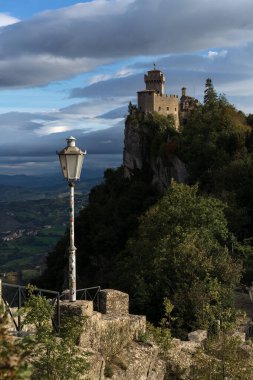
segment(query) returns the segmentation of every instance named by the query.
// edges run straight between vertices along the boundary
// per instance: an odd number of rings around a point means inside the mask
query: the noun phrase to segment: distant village
[[[2,242],[6,242],[16,240],[25,236],[37,236],[39,230],[37,229],[19,229],[13,232],[11,231],[1,232],[1,240]],[[50,227],[51,229],[51,226]]]

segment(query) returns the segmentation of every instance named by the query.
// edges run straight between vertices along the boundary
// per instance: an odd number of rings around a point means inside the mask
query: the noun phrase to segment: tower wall
[[[148,75],[144,75],[144,79],[146,86],[146,90],[150,90],[160,94],[163,95],[164,93],[164,86],[165,78],[163,74],[160,70],[151,70],[153,71],[148,71]]]
[[[154,106],[155,102],[154,97],[155,99],[155,95],[154,91],[143,91],[139,92],[138,93],[138,109],[143,112],[147,113],[148,112],[154,112]]]
[[[158,94],[153,91],[139,91],[138,94],[138,109],[145,113],[151,113],[156,112],[160,114],[165,116],[169,115],[173,115],[175,120],[175,126],[178,130],[179,124],[179,101],[177,95],[162,95]]]
[[[178,117],[179,111],[179,103],[178,96],[176,95],[170,95],[160,96],[159,94],[155,94],[154,110],[153,111],[161,114],[165,116],[169,115],[173,115],[175,120],[175,127],[178,128],[179,126],[179,115]]]

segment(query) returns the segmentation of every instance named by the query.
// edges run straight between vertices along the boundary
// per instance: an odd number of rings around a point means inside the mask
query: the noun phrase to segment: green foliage
[[[253,379],[253,369],[251,355],[247,352],[243,350],[241,341],[237,338],[224,333],[220,333],[212,337],[207,340],[203,349],[202,348],[198,350],[193,359],[193,364],[190,378],[193,380],[224,380],[228,379],[247,380]]]
[[[3,380],[29,380],[32,372],[31,367],[27,361],[27,359],[31,352],[30,338],[18,338],[11,336],[8,330],[8,318],[7,311],[2,303],[0,303],[0,378]]]
[[[67,216],[68,198],[60,198],[58,199],[48,199],[28,201],[2,202],[0,212],[0,231],[10,231],[15,232],[20,229],[25,230],[20,233],[21,237],[15,240],[5,241],[0,240],[0,248],[1,252],[0,263],[1,271],[4,272],[31,269],[43,263],[47,252],[53,248],[57,242],[64,234],[65,228],[62,224],[67,222]],[[76,195],[76,211],[81,205],[81,201],[80,196]],[[28,283],[27,278],[22,278],[24,284]],[[46,228],[45,225],[49,225],[53,228]]]
[[[166,358],[166,356],[170,347],[172,338],[170,329],[166,327],[160,326],[156,326],[148,322],[147,325],[147,334],[148,338],[155,342],[158,345],[159,349],[159,353],[161,357]]]
[[[172,311],[173,311],[174,307],[168,298],[165,298],[163,303],[164,311],[164,316],[161,320],[159,324],[159,326],[155,326],[150,323],[147,323],[147,331],[146,336],[157,344],[159,347],[160,351],[160,355],[165,358],[166,358],[169,348],[170,350],[172,335],[171,337],[171,332],[170,328],[171,326],[171,322],[175,321],[177,319],[171,315]],[[148,339],[148,338],[146,338],[146,343]]]
[[[106,363],[105,367],[104,372],[105,377],[112,378],[112,377],[114,373],[112,366],[112,364],[110,363]]]
[[[246,116],[240,111],[236,110],[234,106],[229,103],[224,96],[217,96],[210,79],[207,79],[204,101],[204,105],[197,108],[193,113],[187,125],[182,128],[179,147],[179,155],[186,164],[189,174],[189,180],[191,184],[198,182],[200,190],[216,197],[220,199],[228,205],[225,211],[231,231],[238,237],[241,242],[246,241],[252,237],[253,219],[252,208],[253,210],[251,191],[253,185],[252,126],[252,115]],[[248,273],[250,257],[246,257],[244,263],[246,270],[245,282],[250,277],[250,273]]]
[[[46,331],[51,332],[52,328],[51,321],[52,316],[53,318],[54,309],[53,305],[50,304],[45,297],[35,295],[36,287],[28,284],[27,291],[27,295],[28,299],[25,304],[24,308],[20,310],[20,314],[25,315],[24,322],[25,325],[34,325],[37,333],[39,334],[41,330],[43,334]]]
[[[245,116],[220,97],[216,100],[210,103],[208,102],[203,106],[198,107],[192,115],[187,126],[182,129],[180,152],[181,157],[187,165],[189,170],[192,182],[198,180],[202,189],[210,191],[212,188],[212,182],[213,172],[227,165],[233,160],[244,157],[246,153],[246,140],[250,129],[247,125]]]
[[[25,319],[24,323],[35,329],[32,347],[32,355],[29,360],[33,366],[32,380],[42,379],[49,380],[77,380],[82,377],[89,366],[87,362],[87,353],[82,351],[76,344],[82,328],[84,321],[77,317],[62,320],[62,333],[60,337],[57,336],[52,327],[51,319],[55,310],[45,297],[38,296],[34,295],[35,287],[28,287],[29,296],[24,308]]]
[[[188,330],[202,326],[201,314],[207,309],[210,315],[214,314],[216,319],[220,316],[221,309],[227,310],[233,307],[230,295],[234,286],[239,280],[241,267],[231,256],[228,248],[231,237],[223,211],[225,206],[219,200],[197,195],[197,188],[178,184],[174,182],[166,195],[152,207],[148,211],[140,220],[140,224],[136,236],[129,240],[127,247],[122,253],[122,261],[118,267],[121,272],[120,279],[125,285],[125,290],[130,293],[130,298],[135,311],[147,314],[151,320],[156,321],[161,320],[161,314],[163,299],[168,296],[174,305],[173,316],[178,318],[170,323],[179,334],[181,329]],[[214,289],[214,283],[217,292],[222,294],[227,303],[218,302],[217,295]],[[235,317],[229,313],[224,318],[229,320]]]
[[[206,81],[205,87],[204,100],[204,104],[209,107],[214,105],[215,104],[217,100],[217,96],[216,91],[215,91],[213,86],[212,81],[209,77]]]
[[[152,156],[161,156],[164,160],[171,154],[176,152],[177,146],[177,141],[178,133],[175,127],[175,123],[174,119],[172,115],[164,116],[157,113],[149,114],[145,116],[144,122],[140,124],[140,128],[143,128],[146,133],[147,133],[149,141],[149,152],[146,153]]]
[[[142,136],[146,142],[147,151],[145,153],[147,156],[160,157],[165,160],[172,154],[176,152],[178,147],[179,133],[175,127],[175,121],[173,115],[164,116],[156,112],[152,113],[144,114],[136,110],[128,116],[127,122],[131,122],[131,127],[138,129],[138,133]]]

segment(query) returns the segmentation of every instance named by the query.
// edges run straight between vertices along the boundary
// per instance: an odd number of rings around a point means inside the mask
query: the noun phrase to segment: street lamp
[[[58,153],[62,171],[64,177],[68,182],[70,189],[70,234],[69,257],[69,301],[76,301],[76,248],[74,244],[74,187],[76,182],[80,177],[83,162],[86,151],[84,152],[79,148],[75,146],[76,139],[72,136],[67,139],[67,146]]]

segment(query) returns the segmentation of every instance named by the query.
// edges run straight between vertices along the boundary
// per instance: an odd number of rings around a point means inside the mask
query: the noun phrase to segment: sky
[[[181,88],[185,85],[188,94],[202,101],[205,81],[210,76],[218,93],[225,94],[230,102],[247,114],[253,112],[253,0],[225,0],[218,2],[210,0],[95,0],[91,1],[59,0],[0,0],[0,174],[31,174],[49,171],[54,167],[57,159],[55,152],[65,146],[65,139],[70,135],[74,135],[80,148],[87,149],[87,164],[91,163],[92,154],[102,154],[103,164],[106,168],[106,154],[121,154],[123,146],[124,121],[129,101],[136,103],[136,91],[144,89],[143,75],[154,65],[165,73],[165,93],[181,95]]]

